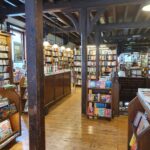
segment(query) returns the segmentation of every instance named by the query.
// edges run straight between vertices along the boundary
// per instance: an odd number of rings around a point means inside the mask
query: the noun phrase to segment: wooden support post
[[[96,32],[95,35],[96,51],[96,78],[98,81],[99,78],[100,72],[100,68],[99,65],[100,67],[99,61],[100,63],[99,54],[99,43],[100,45],[99,38],[99,32]]]
[[[29,146],[30,150],[45,150],[45,132],[44,103],[44,79],[43,58],[43,45],[42,47],[43,39],[43,22],[42,11],[43,1],[39,0],[26,0],[25,6],[26,14],[26,18],[27,46],[27,71],[28,85],[29,105]]]
[[[80,12],[80,25],[81,41],[81,47],[82,63],[82,113],[85,114],[86,114],[86,109],[87,93],[87,10],[86,8],[82,8]]]

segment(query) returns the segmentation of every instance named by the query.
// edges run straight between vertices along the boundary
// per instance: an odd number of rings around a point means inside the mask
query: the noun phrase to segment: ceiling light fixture
[[[142,9],[144,11],[150,11],[150,3],[149,3],[145,5],[144,5]]]

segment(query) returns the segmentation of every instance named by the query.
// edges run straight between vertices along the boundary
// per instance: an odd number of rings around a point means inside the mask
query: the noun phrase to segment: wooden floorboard
[[[75,89],[77,90],[73,90],[72,95],[67,97],[57,104],[51,108],[50,112],[49,113],[46,117],[46,150],[127,150],[127,118],[126,116],[122,116],[114,118],[112,121],[104,120],[90,120],[85,116],[81,115],[81,100],[80,96],[81,92],[80,89]],[[27,117],[23,116],[22,119],[23,127],[22,136],[17,139],[17,143],[10,149],[13,150],[28,150],[28,122]]]

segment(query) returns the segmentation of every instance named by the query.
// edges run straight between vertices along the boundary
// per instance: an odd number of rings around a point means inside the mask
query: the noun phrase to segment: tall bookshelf
[[[92,46],[94,45],[90,46],[87,46],[88,56],[88,60],[87,64],[88,68],[88,79],[96,79],[96,46]]]
[[[72,69],[73,65],[73,51],[65,51],[67,50],[61,51],[59,47],[58,48],[54,48],[50,45],[45,47],[44,48],[44,58],[45,72],[49,73],[52,72],[56,72],[57,70],[68,69]]]
[[[150,78],[150,51],[148,54],[148,78]]]
[[[81,86],[81,65],[82,67],[81,60],[81,53],[80,49],[76,49],[74,52],[74,69],[75,83],[76,85]]]
[[[0,82],[1,85],[11,83],[13,82],[13,78],[12,65],[11,47],[11,36],[8,34],[0,33],[0,80],[1,84]]]
[[[109,73],[116,72],[117,70],[117,53],[116,46],[114,45],[101,45],[100,48],[100,54],[99,58],[100,62],[99,61],[100,69],[100,76],[108,76],[111,74]]]

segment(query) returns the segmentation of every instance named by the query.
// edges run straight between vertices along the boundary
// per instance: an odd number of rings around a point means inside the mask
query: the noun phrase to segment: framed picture
[[[21,43],[17,42],[14,42],[14,62],[16,63],[23,62],[23,51]]]

